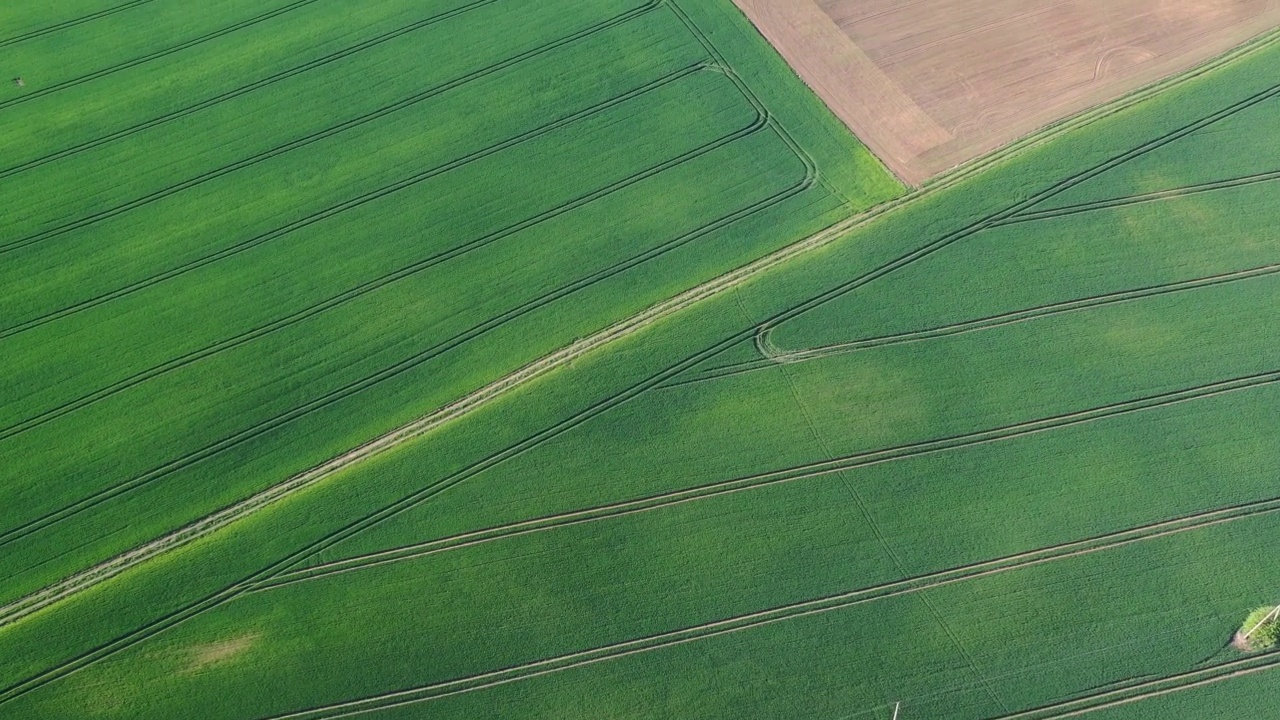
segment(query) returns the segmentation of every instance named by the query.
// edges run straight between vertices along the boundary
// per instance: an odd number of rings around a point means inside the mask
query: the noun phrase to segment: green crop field
[[[60,2],[5,9],[0,65],[23,81],[0,90],[0,345],[5,373],[0,381],[0,608],[261,491],[444,406],[570,343],[899,193],[901,188],[798,82],[731,6],[699,8],[647,0],[388,0],[357,11],[339,0],[182,2],[150,0],[117,5]]]
[[[0,718],[748,718],[1008,720],[1268,717],[1280,694],[1280,651],[1238,651],[1231,639],[1251,610],[1280,603],[1273,543],[1280,531],[1280,238],[1280,154],[1269,140],[1280,121],[1280,34],[1164,85],[1081,117],[840,227],[839,236],[636,328],[423,433],[350,463],[229,525],[0,626]],[[823,110],[727,2],[483,2],[422,9],[385,3],[353,27],[322,0],[267,9],[224,2],[192,10],[158,0],[0,46],[31,68],[74,34],[110,40],[92,57],[61,60],[0,99],[17,141],[6,144],[5,332],[3,599],[17,599],[401,426],[580,338],[896,196],[901,189]],[[0,10],[13,27],[37,29],[106,9],[70,1],[31,18]],[[152,5],[159,39],[105,30]]]

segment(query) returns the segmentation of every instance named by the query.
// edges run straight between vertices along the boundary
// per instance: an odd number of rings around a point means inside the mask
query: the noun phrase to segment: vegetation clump
[[[1246,651],[1258,651],[1274,649],[1280,640],[1280,608],[1274,607],[1262,607],[1254,610],[1246,618],[1237,634],[1237,645]]]

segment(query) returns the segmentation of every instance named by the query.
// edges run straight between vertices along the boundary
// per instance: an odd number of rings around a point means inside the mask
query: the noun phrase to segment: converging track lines
[[[1263,102],[1280,96],[1280,83],[1266,89],[1112,157],[1062,179],[1022,200],[978,219],[959,229],[901,255],[855,278],[839,284],[792,307],[782,311],[758,325],[755,331],[757,346],[770,349],[770,354],[784,354],[789,351],[778,350],[769,337],[774,328],[954,244],[1020,215],[1070,189]]]
[[[1225,523],[1280,511],[1280,499],[1275,499],[1215,510],[1025,552],[745,614],[463,677],[359,699],[270,716],[269,720],[307,720],[346,717],[473,692],[575,668],[667,648],[773,624],[915,594],[920,592],[1101,552]],[[998,720],[1031,720],[1032,715],[1012,714]]]
[[[294,2],[248,19],[182,42],[178,44],[74,78],[32,91],[6,101],[0,101],[0,110],[36,99],[66,89],[80,85],[202,44],[288,13],[299,8],[319,2],[321,0],[296,0]]]
[[[133,0],[73,19],[67,20],[23,33],[0,40],[0,48],[19,43],[93,21],[100,18],[106,17],[153,2],[155,0]]]
[[[1117,208],[1165,200],[1178,199],[1219,190],[1243,187],[1280,180],[1280,171],[1268,172],[1145,193],[1065,206],[1020,214],[992,226],[998,227],[1048,219],[1061,218],[1094,211]]]
[[[710,367],[695,375],[669,383],[663,387],[676,387],[768,369],[782,364],[797,363],[867,350],[966,334],[1074,312],[1265,277],[1280,273],[1280,264],[1270,264],[1249,269],[1200,277],[1192,279],[1064,301],[931,328],[827,345],[799,351],[775,352],[769,347],[757,347],[764,357],[735,363]]]
[[[0,255],[51,239],[147,205],[219,178],[376,121],[440,95],[457,89],[475,81],[632,20],[657,8],[653,1],[569,35],[442,83],[375,110],[283,144],[121,204],[5,244],[0,245]],[[0,333],[0,339],[14,332],[11,328]],[[307,222],[308,217],[296,222]]]
[[[368,39],[334,52],[231,90],[137,124],[13,166],[0,171],[1,180],[41,166],[103,146],[215,106],[241,96],[349,57],[397,38],[502,0],[477,0],[463,6],[439,13]]]
[[[458,534],[404,546],[352,556],[283,573],[253,586],[251,592],[260,592],[481,545],[503,540],[624,517],[807,478],[815,476],[799,476],[779,479],[770,479],[758,484],[718,483],[536,518]],[[1097,542],[1106,542],[1112,548],[1116,542],[1136,542],[1273,513],[1280,511],[1280,497],[1205,511],[1135,527],[1063,545],[1035,550],[1015,557],[1023,557],[1063,548],[1079,549]]]

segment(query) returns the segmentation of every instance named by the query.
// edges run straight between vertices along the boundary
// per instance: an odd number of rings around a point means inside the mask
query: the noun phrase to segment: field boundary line
[[[21,104],[125,70],[165,57],[219,38],[288,13],[321,0],[293,0],[295,1],[269,11],[187,40],[175,45],[138,57],[39,89],[5,101],[0,101],[0,110]]]
[[[1171,89],[1228,66],[1238,60],[1259,51],[1280,40],[1279,26],[1187,69],[1151,83],[1125,94],[1048,124],[992,152],[964,162],[922,183],[921,189],[941,183],[949,183],[956,173],[968,174],[985,168],[1008,157],[1040,146],[1062,134],[1097,122],[1127,110]]]
[[[309,71],[353,56],[368,49],[477,8],[501,1],[497,0],[475,0],[471,3],[422,19],[273,74],[176,110],[110,133],[10,166],[0,171],[0,180],[110,143],[207,109],[278,82],[304,74]]]
[[[131,0],[120,5],[98,11],[76,18],[56,23],[0,40],[0,48],[19,43],[56,32],[128,10],[155,1],[153,0]]]
[[[762,355],[780,355],[790,351],[778,348],[769,337],[777,327],[875,281],[976,235],[1026,211],[1070,189],[1168,145],[1258,104],[1280,96],[1280,82],[1251,95],[1176,128],[1065,177],[1024,199],[974,220],[968,224],[900,255],[854,278],[838,284],[763,321],[755,328],[755,342]],[[1280,38],[1280,28],[1271,39]]]
[[[802,241],[677,295],[533,362],[437,410],[320,465],[182,528],[0,608],[0,626],[11,623],[176,547],[189,543],[361,461],[423,435],[450,421],[476,410],[508,392],[613,341],[630,335],[701,300],[736,286],[762,272],[801,253],[832,241],[844,231],[841,223]]]

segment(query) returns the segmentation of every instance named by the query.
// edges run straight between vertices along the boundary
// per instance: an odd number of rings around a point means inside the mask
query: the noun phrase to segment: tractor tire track
[[[1153,679],[1147,679],[1127,683],[1122,687],[1078,697],[1028,710],[998,716],[990,720],[1053,720],[1075,717],[1098,711],[1196,688],[1280,667],[1280,651],[1271,651],[1244,658],[1218,663],[1207,667]]]
[[[270,20],[319,1],[320,0],[295,0],[294,2],[248,19],[182,42],[178,44],[74,78],[32,91],[6,101],[0,101],[0,110],[14,106],[123,71],[185,50]]]
[[[0,442],[172,371],[281,330],[340,306],[449,260],[453,259],[510,235],[507,228],[434,254],[392,272],[373,279],[293,313],[160,364],[65,403],[0,429]],[[692,66],[677,71],[655,81],[598,104],[426,171],[412,179],[425,180],[445,173],[598,114],[647,93],[678,81],[706,68],[702,66]]]
[[[34,520],[0,533],[0,547],[24,538],[110,500],[148,485],[263,435],[409,371],[440,354],[484,333],[487,329],[463,334],[454,339],[400,361],[375,373],[342,386],[310,401],[162,465],[134,478],[104,489]],[[750,124],[714,141],[605,187],[592,191],[558,207],[487,236],[465,247],[467,251],[527,229],[572,211],[755,133],[767,126],[767,117],[757,116]]]
[[[416,31],[458,16],[501,0],[476,0],[466,5],[434,15],[398,28],[318,58],[146,121],[40,157],[0,170],[0,179],[4,179],[38,167],[100,147],[209,108],[238,97],[355,55],[363,51]]]
[[[1264,277],[1280,273],[1280,264],[1271,264],[1243,270],[1216,274],[1193,279],[1074,299],[921,330],[911,331],[822,346],[806,350],[772,354],[769,348],[757,348],[765,357],[708,368],[699,374],[668,384],[665,388],[678,387],[763,370],[783,364],[798,363],[866,350],[960,335],[1075,312]]]
[[[76,303],[61,309],[0,330],[1,340],[131,294],[283,237],[295,231],[342,214],[347,211],[380,199],[429,179],[440,172],[440,168],[433,168],[405,179],[363,194],[276,229],[248,239],[123,287]],[[570,38],[577,40],[608,28],[597,26]],[[638,13],[619,22],[618,16],[606,22],[609,28],[643,14]],[[473,160],[456,160],[464,165]]]
[[[1280,510],[1280,498],[1255,504],[1260,508],[1247,515],[1229,515],[1230,507],[1180,519],[1159,522],[1109,534],[948,569],[673,630],[459,678],[338,703],[270,716],[267,720],[300,720],[347,717],[491,688],[575,668],[667,648],[792,620],[916,594],[935,589],[1106,551],[1154,539],[1168,537],[1210,526]],[[1036,716],[1014,713],[997,720],[1029,720]],[[1280,666],[1280,652],[1269,661]],[[1144,683],[1135,687],[1144,689],[1156,683]]]
[[[135,199],[64,224],[0,245],[0,255],[37,244],[151,204],[216,179],[253,166],[385,118],[398,112],[539,56],[634,19],[657,8],[656,1],[650,0],[643,5],[580,31],[425,90],[370,112],[172,185]]]
[[[353,556],[280,574],[252,586],[249,592],[256,593],[371,568],[482,545],[497,541],[636,514],[758,488],[788,480],[776,480],[764,485],[750,485],[699,493],[704,488],[695,488],[567,512],[458,534],[410,545]],[[1280,512],[1280,497],[1212,509],[1210,510],[1139,526],[1078,541],[1042,548],[1002,559],[1007,560],[1068,548],[1079,549],[1096,542],[1107,541],[1109,547],[1141,541]]]
[[[1048,219],[1063,218],[1085,213],[1173,199],[1179,199],[1195,195],[1226,189],[1245,187],[1280,180],[1280,170],[1262,173],[1151,192],[1071,205],[1034,212],[1028,212],[1006,220],[992,227],[1000,227]]]
[[[1123,414],[1152,409],[1217,395],[1218,384],[1196,388],[1201,394],[1183,391],[1159,404],[1144,404],[1139,400],[1105,406],[1067,416],[1024,423],[1011,429],[978,432],[962,436],[867,452],[846,457],[681,489],[458,534],[411,545],[363,554],[283,573],[254,586],[254,592],[397,562],[404,561],[499,540],[644,513],[783,484],[825,476],[849,470],[1007,440]],[[1280,498],[1264,500],[1229,506],[1105,535],[1100,539],[1114,539],[1117,535],[1162,531],[1174,526],[1203,527],[1280,510]],[[1241,390],[1259,385],[1235,387]],[[1271,382],[1280,381],[1279,373]]]
[[[64,21],[0,40],[0,48],[29,40],[93,21],[94,20],[116,14],[154,1],[155,0],[132,0],[122,4],[73,19]]]

